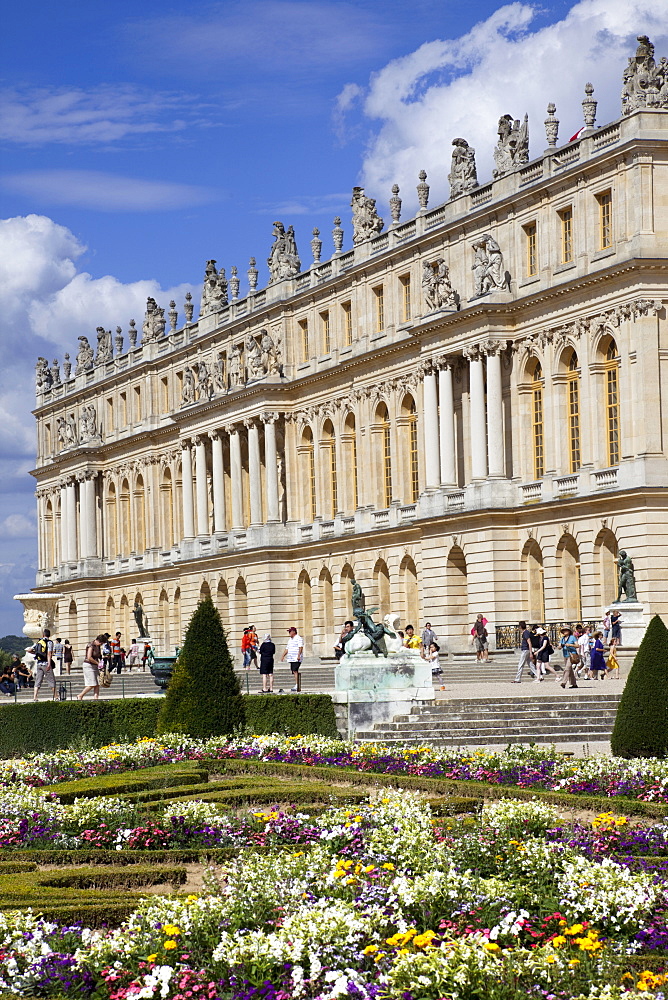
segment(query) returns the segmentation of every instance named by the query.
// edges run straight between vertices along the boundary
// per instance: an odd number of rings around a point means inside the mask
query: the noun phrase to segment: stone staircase
[[[355,732],[356,739],[393,744],[412,742],[428,743],[437,746],[453,746],[518,743],[596,743],[609,741],[621,692],[583,691],[576,695],[569,692],[542,693],[543,685],[535,685],[542,690],[534,696],[489,698],[449,698],[431,705],[416,706],[409,715],[395,716],[392,722],[376,724],[373,730]]]

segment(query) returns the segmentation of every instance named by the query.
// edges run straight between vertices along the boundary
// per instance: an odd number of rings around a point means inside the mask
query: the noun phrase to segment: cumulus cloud
[[[0,523],[0,537],[5,538],[29,538],[34,537],[36,530],[36,520],[35,516],[29,517],[19,513],[6,516]]]
[[[531,31],[538,10],[528,3],[516,2],[504,6],[459,38],[430,41],[404,57],[392,61],[369,79],[363,103],[364,119],[380,123],[369,142],[362,168],[363,181],[376,198],[389,191],[394,182],[399,183],[408,208],[414,207],[417,172],[426,168],[432,187],[432,204],[447,198],[452,138],[463,135],[476,149],[480,182],[490,179],[498,118],[507,112],[518,118],[529,112],[532,157],[540,154],[546,146],[543,124],[547,103],[554,100],[561,123],[560,143],[567,141],[582,124],[581,102],[586,81],[593,82],[599,103],[598,124],[619,118],[622,73],[628,56],[635,52],[637,33],[648,33],[659,49],[668,49],[668,35],[665,2],[659,5],[652,0],[579,0],[561,21]],[[338,96],[334,112],[339,127],[347,109],[354,108],[358,92],[349,84]]]
[[[166,182],[127,177],[101,171],[85,170],[52,169],[33,171],[5,176],[0,182],[5,189],[29,196],[32,200],[48,204],[61,204],[107,212],[143,212],[173,210],[214,201],[219,196],[211,189],[182,183]]]
[[[350,200],[350,193],[337,193],[289,198],[277,203],[262,205],[255,210],[257,214],[274,214],[278,217],[282,216],[334,214],[339,213],[349,206]]]
[[[8,142],[26,145],[40,145],[46,143],[63,143],[70,145],[108,144],[134,137],[143,138],[151,134],[183,132],[188,126],[212,123],[209,106],[190,96],[178,93],[145,91],[130,85],[107,85],[89,89],[54,87],[27,88],[13,87],[0,90],[0,138]]]

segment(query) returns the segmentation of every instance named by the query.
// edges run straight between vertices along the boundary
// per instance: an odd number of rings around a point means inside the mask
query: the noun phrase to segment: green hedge
[[[82,737],[99,746],[126,739],[133,740],[155,734],[158,714],[162,704],[161,698],[130,698],[98,701],[40,702],[33,704],[6,704],[0,707],[0,758],[8,758],[68,747],[75,740]],[[255,734],[283,733],[289,735],[315,734],[337,738],[336,721],[331,696],[302,694],[281,696],[248,695],[243,698],[248,730]]]

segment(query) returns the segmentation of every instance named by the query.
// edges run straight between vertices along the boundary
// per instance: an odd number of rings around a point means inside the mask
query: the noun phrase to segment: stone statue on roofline
[[[495,167],[493,171],[494,178],[500,177],[514,169],[528,162],[529,158],[529,140],[528,117],[526,113],[521,125],[519,120],[514,120],[511,115],[505,114],[498,121],[498,141],[494,151]]]
[[[376,200],[365,196],[363,187],[353,187],[351,206],[353,210],[352,222],[353,228],[353,244],[358,245],[370,239],[381,232],[384,226],[384,221],[378,214],[376,208]]]
[[[142,344],[148,344],[157,341],[164,335],[166,324],[164,313],[164,308],[160,308],[153,297],[148,297],[146,310],[144,320],[142,327]]]
[[[273,233],[274,243],[271,249],[267,262],[270,274],[269,284],[295,276],[300,273],[301,265],[297,250],[293,227],[291,225],[286,232],[283,222],[277,221],[273,225]]]
[[[477,173],[475,158],[475,151],[464,138],[455,138],[452,143],[453,147],[451,169],[448,178],[450,186],[450,199],[454,199],[478,186]]]
[[[79,348],[76,357],[75,376],[91,370],[94,368],[94,358],[93,351],[87,337],[83,336],[78,336]]]
[[[36,389],[37,392],[44,392],[51,388],[53,381],[52,374],[49,368],[47,359],[39,356],[35,367]]]
[[[668,109],[668,59],[662,57],[657,65],[654,58],[654,46],[646,35],[637,36],[638,45],[635,55],[629,58],[623,77],[622,102],[622,113],[626,115],[640,108]]]
[[[224,267],[217,271],[216,266],[216,260],[207,261],[204,279],[200,310],[200,316],[219,311],[228,302],[228,285]]]
[[[101,326],[96,329],[97,341],[97,350],[95,360],[96,365],[107,363],[113,359],[113,355],[112,336],[111,331],[107,331]]]

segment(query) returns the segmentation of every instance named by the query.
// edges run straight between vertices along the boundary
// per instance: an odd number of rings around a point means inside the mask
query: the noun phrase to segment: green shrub
[[[208,772],[200,767],[197,762],[185,762],[174,765],[163,765],[131,771],[101,775],[52,784],[50,788],[60,799],[64,803],[73,803],[75,798],[96,797],[110,795],[123,795],[127,793],[139,793],[128,798],[142,797],[140,793],[155,789],[190,786],[190,791],[208,781]]]
[[[178,732],[201,738],[229,734],[245,725],[244,701],[240,691],[239,680],[235,674],[220,616],[211,599],[207,598],[199,604],[193,615],[158,717],[157,733]]]
[[[259,695],[250,695],[245,697],[246,721],[247,729],[253,734],[283,733],[287,735],[299,735],[316,734],[338,739],[333,701],[329,695],[315,694],[300,694],[296,695],[270,697]]]
[[[626,758],[641,757],[665,757],[668,750],[668,630],[659,616],[655,615],[651,621],[636,655],[618,706],[611,742],[613,754]]]
[[[0,707],[0,757],[13,757],[68,747],[76,739],[85,737],[97,747],[125,738],[131,740],[154,735],[158,712],[162,703],[161,699],[134,698],[79,702],[39,702],[35,704],[11,704]]]

